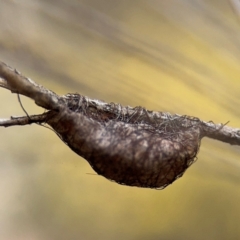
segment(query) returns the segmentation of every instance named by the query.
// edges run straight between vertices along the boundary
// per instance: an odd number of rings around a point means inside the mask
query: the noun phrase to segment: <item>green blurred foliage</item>
[[[240,79],[240,22],[228,0],[162,0],[141,0],[135,1],[119,0],[1,0],[0,5],[0,60],[6,62],[37,82],[59,93],[78,92],[93,98],[134,106],[140,105],[149,109],[196,116],[202,119],[225,123],[229,120],[232,127],[240,127]],[[51,131],[35,125],[29,126],[0,129],[0,149],[1,153],[0,170],[0,239],[18,240],[23,239],[37,240],[42,239],[82,239],[86,240],[99,239],[151,240],[160,239],[212,239],[239,239],[240,203],[240,176],[239,147],[234,147],[215,141],[204,139],[198,157],[198,161],[176,182],[162,191],[121,186],[95,174],[86,161],[75,154]],[[23,114],[16,97],[5,90],[0,88],[0,101],[1,117]],[[22,98],[23,103],[29,114],[43,112],[29,100]]]

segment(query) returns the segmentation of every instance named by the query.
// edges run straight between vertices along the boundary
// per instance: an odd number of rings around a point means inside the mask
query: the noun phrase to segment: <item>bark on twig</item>
[[[0,87],[6,88],[15,93],[21,94],[33,99],[38,105],[49,111],[43,114],[23,117],[16,117],[9,119],[0,119],[0,126],[7,127],[17,125],[27,125],[33,123],[41,124],[45,123],[52,127],[65,143],[75,152],[86,159],[97,173],[113,181],[131,186],[155,188],[164,188],[182,175],[195,159],[200,146],[200,142],[203,137],[207,137],[222,141],[234,145],[240,145],[240,130],[229,127],[222,124],[215,124],[212,122],[204,122],[197,118],[161,112],[156,112],[147,110],[141,107],[124,107],[119,104],[111,103],[106,103],[102,101],[90,99],[79,94],[68,94],[64,96],[60,96],[24,77],[18,72],[9,67],[5,63],[0,63]]]
[[[10,90],[10,91],[14,93],[18,93],[22,95],[24,95],[34,100],[36,104],[44,108],[49,109],[56,109],[59,107],[58,104],[59,98],[56,94],[49,90],[48,90],[32,81],[30,78],[23,77],[18,71],[11,68],[4,63],[2,61],[0,64],[0,87],[3,87]]]

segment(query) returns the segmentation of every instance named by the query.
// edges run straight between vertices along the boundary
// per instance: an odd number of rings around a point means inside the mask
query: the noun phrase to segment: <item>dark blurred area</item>
[[[15,68],[38,83],[60,94],[79,92],[90,97],[131,106],[142,106],[152,110],[191,115],[204,120],[225,123],[230,120],[229,126],[240,127],[240,18],[238,14],[239,1],[235,0],[140,0],[136,1],[98,0],[0,0],[0,60]],[[188,239],[211,240],[240,239],[239,223],[240,219],[240,190],[240,148],[211,140],[203,139],[197,162],[192,165],[182,177],[164,190],[142,189],[118,185],[95,174],[86,161],[75,154],[51,131],[39,126],[33,125],[24,127],[0,128],[0,149],[1,153],[0,168],[0,239],[14,240],[27,239],[35,240],[66,239],[76,240],[111,239],[140,240],[173,239],[184,240]],[[24,115],[15,95],[0,88],[0,117],[5,118],[15,115]],[[29,114],[44,112],[27,99],[22,97],[22,102]]]

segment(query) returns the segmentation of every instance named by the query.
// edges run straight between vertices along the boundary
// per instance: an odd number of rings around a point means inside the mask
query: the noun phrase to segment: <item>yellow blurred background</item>
[[[16,68],[26,76],[61,95],[70,92],[78,92],[89,97],[132,106],[142,106],[152,110],[191,115],[206,120],[224,123],[230,121],[229,126],[240,127],[240,20],[228,0],[120,0],[0,0],[0,60]],[[185,240],[189,239],[208,240],[240,239],[240,189],[240,147],[236,147],[212,140],[203,139],[197,162],[192,165],[182,177],[164,190],[143,189],[118,185],[95,174],[86,161],[75,154],[51,131],[36,125],[20,127],[0,128],[0,239],[15,240],[56,240],[96,240],[146,240],[169,239]],[[6,118],[12,115],[24,115],[16,96],[0,88],[0,117]],[[22,102],[29,114],[40,113],[44,110],[36,107],[32,101],[23,97]]]

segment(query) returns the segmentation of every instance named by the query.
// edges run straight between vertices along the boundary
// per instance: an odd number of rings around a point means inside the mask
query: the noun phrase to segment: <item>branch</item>
[[[44,108],[49,109],[55,109],[59,108],[59,98],[56,94],[49,90],[48,90],[32,81],[30,78],[27,78],[21,75],[18,71],[13,69],[2,62],[0,62],[0,87],[6,88],[7,89],[14,93],[18,93],[22,95],[24,95],[34,100],[36,104]]]
[[[44,113],[39,115],[35,115],[20,117],[12,117],[9,119],[0,119],[0,127],[3,126],[3,127],[20,126],[29,125],[33,123],[40,124],[46,121],[48,114],[46,113]]]
[[[234,145],[240,145],[240,129],[230,127],[223,124],[215,124],[212,122],[202,122],[202,126],[203,136],[206,137],[210,138]]]
[[[21,117],[13,117],[10,119],[0,119],[0,126],[8,127],[16,125],[26,125],[34,123],[45,123],[52,127],[61,139],[75,152],[86,159],[97,173],[113,181],[131,186],[154,188],[164,188],[183,175],[184,171],[195,161],[202,137],[208,137],[234,145],[240,145],[240,129],[236,129],[220,124],[215,124],[212,122],[205,122],[196,117],[184,116],[164,112],[150,111],[140,107],[124,107],[119,104],[105,102],[88,98],[79,94],[68,94],[64,96],[60,96],[24,77],[17,71],[0,62],[0,86],[9,90],[15,93],[21,94],[33,99],[37,105],[50,110],[44,114]]]

